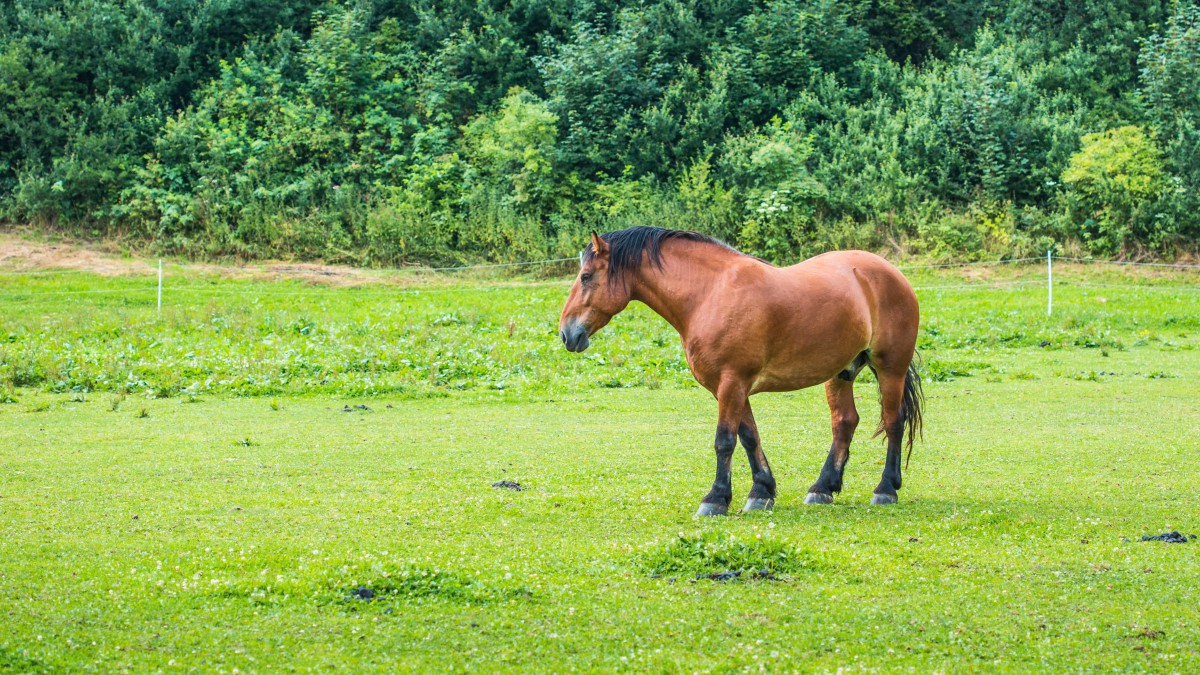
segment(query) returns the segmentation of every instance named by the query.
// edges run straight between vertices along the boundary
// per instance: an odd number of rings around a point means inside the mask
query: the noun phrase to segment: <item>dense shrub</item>
[[[1160,234],[1153,231],[1154,207],[1166,187],[1162,154],[1140,127],[1130,125],[1100,133],[1083,135],[1081,150],[1073,155],[1062,179],[1067,185],[1066,200],[1074,223],[1078,224],[1080,233],[1094,251],[1107,254],[1120,250],[1129,240],[1154,241]]]
[[[942,258],[1019,254],[1053,242],[1076,242],[1107,256],[1129,251],[1195,249],[1200,223],[1200,16],[1195,1],[994,2],[990,0],[846,3],[823,0],[608,0],[598,3],[413,2],[409,0],[201,0],[14,0],[0,4],[0,220],[57,227],[85,236],[121,234],[132,244],[196,256],[293,256],[380,265],[522,259],[573,254],[585,233],[639,223],[702,229],[779,263],[834,247],[896,247]]]

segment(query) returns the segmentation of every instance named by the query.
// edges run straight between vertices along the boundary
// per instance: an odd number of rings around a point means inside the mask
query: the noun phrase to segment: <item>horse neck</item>
[[[631,299],[642,302],[665,319],[686,339],[693,314],[732,266],[730,258],[742,258],[740,254],[709,243],[680,240],[669,240],[663,243],[661,268],[647,262],[634,273],[630,289]]]

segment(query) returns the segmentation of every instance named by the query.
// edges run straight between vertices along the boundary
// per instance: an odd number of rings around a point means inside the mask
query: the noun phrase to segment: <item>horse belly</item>
[[[753,382],[750,393],[754,394],[764,392],[783,392],[800,390],[820,384],[831,378],[807,374],[783,373],[785,374],[762,373]]]
[[[854,360],[866,347],[868,337],[858,330],[845,330],[835,334],[821,336],[825,339],[817,339],[811,334],[793,340],[772,352],[760,369],[752,384],[752,393],[775,391],[793,391],[821,384],[833,378],[853,364]]]
[[[854,359],[853,355],[844,360],[839,356],[835,358],[812,358],[801,360],[788,359],[782,362],[773,361],[760,371],[752,383],[751,393],[793,391],[821,384],[835,377]]]

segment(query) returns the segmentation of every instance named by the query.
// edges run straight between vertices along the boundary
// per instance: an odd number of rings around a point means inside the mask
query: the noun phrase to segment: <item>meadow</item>
[[[774,511],[701,520],[691,516],[711,481],[715,403],[691,381],[677,338],[666,323],[638,305],[616,318],[581,356],[568,354],[556,339],[556,320],[569,282],[552,268],[539,276],[390,274],[348,284],[265,277],[170,265],[161,315],[150,275],[47,272],[0,276],[0,671],[260,672],[324,670],[918,672],[1196,672],[1200,639],[1200,541],[1174,545],[1140,538],[1169,531],[1200,534],[1195,495],[1200,439],[1200,271],[1066,264],[1056,267],[1054,315],[1047,317],[1043,268],[1036,265],[911,270],[922,304],[927,420],[895,507],[868,506],[883,460],[882,441],[869,439],[879,406],[868,376],[858,381],[862,417],[842,493],[830,507],[802,505],[829,446],[828,412],[820,389],[755,397],[756,415],[781,491]],[[735,504],[751,483],[743,460],[734,458]]]

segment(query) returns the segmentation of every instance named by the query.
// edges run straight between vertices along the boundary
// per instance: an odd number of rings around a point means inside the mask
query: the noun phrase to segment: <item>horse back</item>
[[[729,304],[742,319],[735,328],[737,341],[729,341],[728,355],[745,364],[743,369],[753,371],[753,391],[790,390],[811,386],[833,378],[865,351],[910,351],[915,343],[917,315],[916,297],[910,284],[896,268],[881,257],[864,251],[840,251],[827,253],[786,268],[760,268],[738,272],[728,291],[738,300]]]

